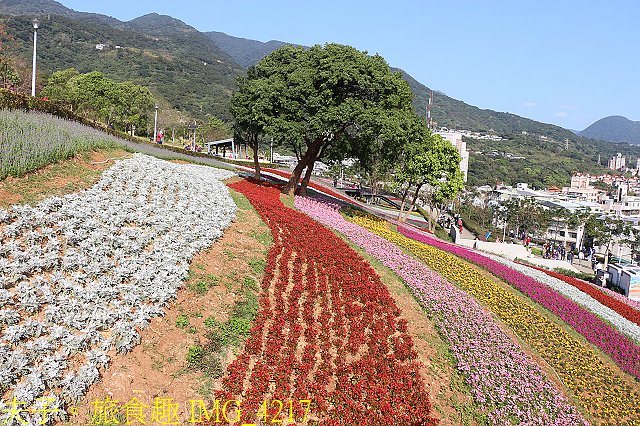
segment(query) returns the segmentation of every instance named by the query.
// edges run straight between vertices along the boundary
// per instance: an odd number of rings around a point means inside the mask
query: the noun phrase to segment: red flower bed
[[[229,185],[246,196],[270,228],[275,242],[269,253],[256,319],[243,353],[230,365],[218,398],[235,398],[242,401],[242,421],[254,423],[263,402],[274,400],[288,401],[312,400],[309,419],[318,420],[320,424],[371,425],[391,424],[414,425],[429,425],[437,423],[430,415],[431,410],[426,389],[419,372],[421,365],[417,360],[411,337],[406,331],[406,324],[388,291],[372,268],[344,242],[327,229],[303,214],[285,206],[280,202],[278,189],[270,185],[260,185],[247,180]],[[297,421],[301,423],[303,408],[294,403]]]
[[[627,304],[605,293],[601,290],[590,284],[582,280],[564,275],[559,273],[528,264],[525,265],[543,272],[551,276],[561,280],[571,285],[588,294],[599,302],[615,311],[625,318],[639,325],[640,325],[640,312]]]

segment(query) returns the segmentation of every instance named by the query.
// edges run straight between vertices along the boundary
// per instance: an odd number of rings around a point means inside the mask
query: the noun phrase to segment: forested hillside
[[[90,19],[50,15],[40,26],[38,44],[38,69],[40,73],[39,81],[43,82],[46,75],[73,66],[81,72],[99,71],[116,81],[132,81],[137,84],[148,86],[155,95],[165,99],[176,109],[187,111],[193,116],[202,118],[208,113],[227,119],[231,118],[228,109],[230,96],[235,86],[235,79],[243,70],[229,56],[221,52],[208,37],[180,21],[157,15],[148,15],[126,23],[117,24],[120,28]],[[28,61],[32,47],[32,25],[30,16],[0,16],[15,39],[10,53]],[[95,47],[99,44],[103,45],[102,51]]]
[[[275,50],[290,43],[273,40],[264,42],[231,36],[221,32],[212,31],[205,33],[221,50],[230,56],[242,67],[247,68],[255,64],[264,57]]]
[[[592,124],[582,131],[578,133],[582,136],[590,138],[606,140],[612,142],[625,142],[635,144],[640,144],[640,122],[630,120],[622,116],[610,116],[601,119]]]
[[[14,40],[3,54],[17,57],[22,64],[23,88],[29,83],[33,29],[30,21],[37,15],[42,21],[38,41],[38,81],[41,86],[51,73],[74,66],[80,72],[101,71],[107,77],[120,82],[129,81],[149,87],[165,111],[166,121],[169,107],[187,114],[173,114],[176,128],[186,124],[189,117],[202,120],[211,115],[230,121],[229,102],[234,89],[236,77],[269,53],[287,43],[279,41],[262,42],[232,36],[218,32],[203,33],[175,18],[154,14],[145,15],[128,22],[97,14],[73,11],[54,1],[0,0],[0,19]],[[469,150],[483,154],[472,153],[470,160],[469,183],[480,184],[504,181],[508,183],[527,182],[535,186],[568,184],[572,171],[602,172],[605,168],[596,164],[600,153],[602,165],[618,151],[634,160],[640,156],[640,148],[626,144],[617,144],[584,138],[566,129],[507,113],[478,108],[434,90],[433,119],[436,126],[495,134],[505,137],[500,141],[467,139]],[[424,117],[430,89],[399,69],[414,93],[413,104],[417,112]],[[526,158],[513,161],[507,154]],[[487,155],[494,150],[499,154]]]

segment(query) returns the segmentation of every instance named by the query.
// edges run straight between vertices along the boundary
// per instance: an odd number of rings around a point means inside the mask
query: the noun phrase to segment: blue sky
[[[121,0],[100,1],[84,0],[61,0],[64,5],[76,10],[102,13],[125,21],[150,12],[171,15],[202,31],[220,31],[235,36],[265,41],[274,39],[308,45],[338,42],[384,56],[390,65],[402,68],[427,86],[478,107],[509,112],[572,129],[581,130],[593,122],[608,115],[621,115],[640,122],[640,32],[639,28],[640,0],[592,1],[555,0],[521,1],[506,0],[406,1],[393,2],[332,0],[314,1],[183,0],[179,1]]]

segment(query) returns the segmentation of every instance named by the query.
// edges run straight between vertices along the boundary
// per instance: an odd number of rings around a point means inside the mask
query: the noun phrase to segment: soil
[[[178,293],[176,301],[169,306],[164,317],[153,318],[149,327],[141,331],[141,343],[128,354],[110,353],[111,361],[100,382],[92,386],[83,400],[76,405],[78,413],[68,425],[91,424],[90,416],[96,401],[117,400],[120,408],[135,398],[142,404],[146,404],[146,424],[155,424],[150,417],[155,398],[172,398],[171,404],[179,404],[178,413],[183,424],[188,423],[190,412],[190,400],[202,401],[206,407],[210,407],[209,401],[214,399],[212,392],[221,388],[221,380],[189,367],[186,359],[190,346],[206,343],[207,328],[203,322],[210,316],[221,322],[226,321],[235,302],[240,299],[240,289],[245,277],[253,277],[258,284],[262,279],[248,265],[247,261],[253,259],[265,259],[268,247],[255,236],[269,231],[252,208],[239,204],[238,216],[219,241],[214,242],[206,251],[198,253],[192,260],[189,279]],[[190,289],[197,281],[217,276],[217,284],[202,295]],[[228,365],[242,349],[243,345],[227,348],[222,364],[222,371],[226,371]],[[181,314],[189,318],[189,325],[183,328],[177,326],[176,321]]]
[[[0,208],[6,208],[14,204],[33,204],[45,198],[55,195],[62,195],[74,192],[90,187],[98,181],[102,172],[113,165],[114,159],[125,158],[131,155],[127,151],[117,149],[113,150],[101,150],[81,153],[67,160],[46,166],[17,178],[10,176],[0,182]]]

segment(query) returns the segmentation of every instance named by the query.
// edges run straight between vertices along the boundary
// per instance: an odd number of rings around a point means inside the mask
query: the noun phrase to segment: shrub
[[[190,321],[187,315],[185,314],[180,314],[176,320],[176,327],[183,329],[189,326],[190,325]]]

